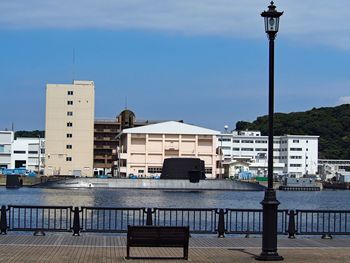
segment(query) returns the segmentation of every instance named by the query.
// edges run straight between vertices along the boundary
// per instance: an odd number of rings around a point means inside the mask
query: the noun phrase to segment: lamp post
[[[265,28],[269,41],[269,101],[268,124],[268,187],[265,191],[264,199],[261,203],[263,207],[263,224],[262,247],[262,251],[260,255],[256,257],[256,259],[265,261],[270,260],[276,261],[283,260],[283,257],[277,253],[277,209],[279,204],[280,204],[276,198],[276,193],[273,187],[273,126],[274,104],[274,40],[275,40],[279,25],[279,17],[284,13],[277,11],[273,1],[271,3],[267,11],[262,12],[261,15],[264,19],[265,23]]]
[[[222,172],[223,168],[223,144],[222,146],[223,142],[223,134],[221,134],[221,138],[220,139],[221,143],[220,150],[220,168],[219,179],[223,179],[223,170]],[[227,133],[228,125],[224,125],[225,133]]]
[[[38,136],[38,176],[40,176],[40,167],[41,163],[40,165],[41,151],[41,139],[40,134],[36,135]]]

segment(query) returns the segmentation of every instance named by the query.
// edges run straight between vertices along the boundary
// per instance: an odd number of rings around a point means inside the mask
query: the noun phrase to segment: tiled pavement
[[[156,262],[186,262],[182,260],[127,260],[124,258],[126,253],[126,240],[125,236],[84,235],[77,237],[73,237],[67,234],[53,234],[45,236],[17,235],[9,234],[0,236],[0,262],[85,262]],[[259,254],[261,250],[261,238],[247,238],[229,237],[223,238],[195,236],[190,239],[189,262],[256,262],[254,256]],[[350,262],[350,238],[343,238],[337,237],[331,240],[323,240],[319,237],[308,238],[288,239],[283,237],[278,241],[279,253],[285,258],[284,262]],[[132,255],[137,256],[145,256],[178,257],[182,255],[182,249],[166,248],[131,248]]]

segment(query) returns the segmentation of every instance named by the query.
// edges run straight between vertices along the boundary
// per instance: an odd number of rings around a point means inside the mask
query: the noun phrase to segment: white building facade
[[[30,171],[36,172],[38,173],[43,170],[44,166],[45,148],[44,150],[45,140],[42,138],[19,138],[15,139],[12,146],[11,159],[11,165],[9,168],[13,169],[16,168],[25,168]]]
[[[217,141],[216,136],[220,133],[217,131],[174,121],[160,123],[128,129],[124,129],[120,135],[121,146],[118,150],[120,158],[119,161],[119,171],[122,176],[127,176],[131,174],[148,177],[160,175],[162,168],[164,159],[174,157],[195,158],[199,158],[205,162],[205,167],[206,177],[210,179],[215,179],[218,173],[217,165],[219,158],[217,151]]]
[[[274,142],[273,146],[274,150],[274,162],[276,167],[281,168],[281,162],[284,166],[283,173],[293,177],[301,177],[304,175],[311,175],[316,174],[317,170],[318,154],[318,140],[319,136],[297,135],[286,135],[284,136],[274,136]],[[260,131],[234,131],[231,133],[223,133],[218,136],[218,146],[222,148],[223,156],[223,162],[228,163],[238,158],[250,158],[251,163],[267,163],[268,153],[268,136],[262,136]],[[278,169],[275,173],[280,173],[280,169]]]
[[[37,172],[42,171],[44,168],[45,139],[41,138],[20,138],[14,139],[14,131],[0,131],[0,167],[3,168],[13,169],[18,168],[24,168],[30,171]]]
[[[14,132],[12,131],[0,131],[0,168],[11,168],[11,158],[12,146],[14,139]]]

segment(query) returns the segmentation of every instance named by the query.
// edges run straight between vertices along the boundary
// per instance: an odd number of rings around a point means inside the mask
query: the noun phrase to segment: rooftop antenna
[[[125,109],[127,109],[127,95],[125,98]]]
[[[14,122],[12,122],[11,129],[13,132],[14,130]]]
[[[75,79],[75,48],[73,48],[72,59],[73,65],[73,69],[72,76],[73,74],[72,78],[73,76],[73,82]]]

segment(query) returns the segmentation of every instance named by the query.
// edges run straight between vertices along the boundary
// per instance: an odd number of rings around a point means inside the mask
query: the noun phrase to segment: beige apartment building
[[[45,163],[45,175],[58,175],[93,176],[93,160],[94,126],[94,81],[74,81],[73,84],[47,84],[46,89],[46,123],[45,136],[46,140]]]
[[[140,127],[125,129],[119,134],[121,144],[118,150],[120,158],[119,161],[119,172],[121,176],[126,176],[133,174],[142,177],[148,177],[160,175],[164,159],[174,157],[190,157],[199,158],[205,162],[206,177],[210,179],[214,179],[218,173],[217,168],[217,164],[220,158],[217,153],[216,136],[220,132],[179,122],[172,121]]]

